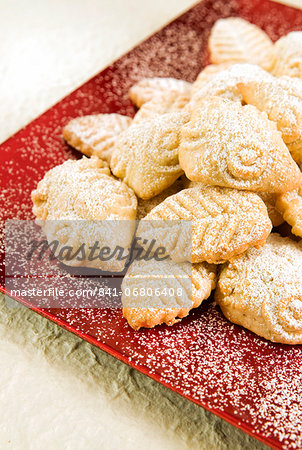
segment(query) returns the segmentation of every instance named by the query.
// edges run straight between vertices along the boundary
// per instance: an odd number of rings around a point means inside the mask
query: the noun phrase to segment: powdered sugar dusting
[[[218,308],[213,304],[208,303],[171,328],[162,326],[154,330],[146,330],[136,333],[125,324],[120,311],[100,311],[92,313],[81,309],[81,319],[77,319],[74,312],[62,312],[58,315],[75,327],[91,336],[106,342],[114,349],[119,349],[137,368],[141,365],[147,368],[148,373],[194,401],[219,413],[223,412],[228,417],[233,416],[256,436],[261,434],[271,443],[276,439],[282,441],[285,448],[300,448],[302,444],[301,428],[302,424],[301,411],[302,404],[301,365],[302,361],[301,346],[289,347],[270,343],[245,330],[231,324],[223,318]]]
[[[229,18],[222,20],[218,20],[212,29],[209,41],[210,58],[212,63],[222,63],[231,61],[244,62],[251,62],[259,65],[268,71],[272,65],[272,51],[273,47],[272,42],[266,33],[254,25],[239,18]]]
[[[243,101],[242,96],[238,86],[239,83],[246,83],[258,79],[263,80],[261,79],[272,78],[267,72],[256,65],[250,64],[235,64],[213,75],[208,82],[203,84],[199,89],[195,91],[190,103],[191,107],[193,107],[203,98],[210,96],[220,96],[235,101]]]
[[[131,118],[117,114],[99,114],[97,115],[89,115],[71,120],[63,130],[64,137],[69,144],[75,148],[88,156],[95,155],[109,163],[111,158],[112,152],[118,135],[130,126],[131,122]]]

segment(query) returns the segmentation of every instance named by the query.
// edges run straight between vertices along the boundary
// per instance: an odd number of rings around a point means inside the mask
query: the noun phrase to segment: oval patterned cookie
[[[278,77],[283,76],[296,77],[302,79],[302,31],[296,31],[288,34],[282,37],[274,44],[273,51],[274,62],[271,71],[273,75]]]
[[[277,227],[283,223],[284,223],[284,220],[281,214],[277,209],[276,207],[276,203],[278,196],[278,194],[274,194],[265,192],[262,193],[260,192],[257,193],[262,200],[265,204],[267,209],[268,216],[272,223],[273,227]],[[191,181],[185,177],[185,175],[182,176],[184,187],[186,188],[190,188],[203,186],[202,183],[196,182]]]
[[[174,264],[169,259],[159,262],[151,259],[148,261],[134,261],[128,270],[122,282],[122,292],[123,314],[129,324],[133,329],[137,330],[143,327],[150,328],[164,323],[168,325],[173,325],[189,314],[190,310],[199,306],[203,301],[209,297],[216,284],[216,266],[203,263],[193,265],[189,263]]]
[[[189,118],[188,114],[182,113],[171,113],[154,117],[153,119],[143,121],[133,125],[127,130],[121,134],[116,144],[111,161],[111,168],[114,175],[122,179],[133,189],[137,196],[143,199],[149,199],[157,195],[173,184],[176,180],[183,172],[179,164],[178,157],[178,153],[180,142],[180,128]]]
[[[271,234],[263,248],[259,249],[251,249],[245,254],[226,264],[221,273],[215,294],[215,299],[227,319],[234,323],[238,324],[271,341],[287,344],[302,344],[302,247],[298,243],[277,234]]]
[[[118,114],[99,114],[75,118],[66,125],[63,130],[63,135],[68,144],[87,156],[91,156],[94,155],[110,163],[112,152],[117,138],[119,134],[130,126],[132,119],[129,117]]]
[[[189,122],[182,127],[182,137],[179,152],[179,158],[180,164],[186,175],[191,181],[199,181],[205,184],[222,186],[245,190],[276,193],[283,193],[299,186],[301,181],[301,172],[291,156],[278,131],[274,122],[268,120],[267,115],[250,105],[243,106],[238,102],[233,102],[217,97],[209,97],[201,101],[199,105],[194,111]]]
[[[116,179],[112,176],[106,163],[96,157],[88,158],[83,157],[80,161],[69,160],[62,164],[51,169],[38,184],[37,188],[32,193],[33,211],[49,242],[58,241],[57,256],[63,251],[63,247],[69,247],[75,251],[84,244],[84,256],[80,261],[76,258],[63,260],[66,265],[92,267],[112,271],[122,271],[126,261],[119,261],[116,257],[103,262],[100,258],[93,260],[89,259],[89,248],[98,242],[100,248],[107,246],[114,250],[118,245],[126,250],[130,247],[135,229],[135,223],[137,204],[137,200],[132,190],[124,183]]]
[[[287,145],[292,155],[296,162],[302,162],[302,80],[295,78],[286,77],[280,78],[276,78],[271,76],[261,80],[245,81],[239,84],[238,87],[245,102],[255,106],[261,111],[265,111],[268,115],[269,119],[277,123],[277,128],[282,134],[282,138]]]
[[[165,78],[155,77],[153,78],[145,78],[139,81],[133,85],[129,91],[129,96],[135,105],[140,108],[143,104],[151,100],[155,97],[162,94],[172,93],[170,92],[181,94],[190,94],[191,84],[185,81],[172,78]]]
[[[157,243],[165,248],[167,254],[176,262],[185,260],[194,262],[222,263],[244,252],[251,246],[259,246],[264,244],[271,230],[272,226],[264,203],[256,193],[211,186],[196,186],[196,187],[184,190],[168,198],[152,210],[139,224],[137,235],[149,242],[156,238]]]
[[[209,49],[211,62],[216,64],[230,62],[247,62],[259,65],[268,71],[272,64],[272,52],[273,44],[268,35],[257,26],[238,17],[231,17],[224,19],[219,19],[212,28],[209,40]]]

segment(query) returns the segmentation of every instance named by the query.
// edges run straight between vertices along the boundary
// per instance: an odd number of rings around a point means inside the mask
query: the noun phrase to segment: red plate
[[[260,440],[276,448],[302,448],[302,347],[272,344],[239,327],[233,325],[223,318],[219,310],[210,302],[194,311],[190,316],[171,328],[162,326],[155,329],[136,332],[129,328],[119,309],[38,309],[20,297],[20,302],[149,376],[190,400],[200,405]],[[169,76],[193,81],[207,60],[207,40],[211,27],[218,18],[230,16],[240,16],[260,26],[275,40],[290,31],[302,29],[302,11],[261,0],[205,0],[174,21],[110,66],[8,140],[0,147],[0,159],[1,163],[0,216],[1,221],[11,218],[32,219],[30,193],[47,170],[69,158],[78,158],[78,154],[70,149],[62,140],[61,129],[71,118],[86,114],[114,112],[133,115],[135,111],[127,96],[128,88],[137,80],[146,76]],[[0,262],[0,289],[4,292],[4,260],[2,251]]]

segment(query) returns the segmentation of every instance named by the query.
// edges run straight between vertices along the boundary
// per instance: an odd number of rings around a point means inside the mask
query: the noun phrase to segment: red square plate
[[[190,400],[200,405],[260,440],[276,448],[302,448],[302,347],[272,344],[241,328],[233,325],[224,319],[215,305],[209,302],[196,310],[180,323],[172,327],[162,326],[155,329],[136,332],[129,328],[119,309],[38,309],[20,297],[20,302],[149,376]],[[293,30],[302,30],[302,11],[280,5],[264,0],[205,0],[200,3],[114,63],[0,146],[0,220],[3,225],[6,218],[32,219],[30,193],[47,170],[69,158],[80,157],[63,142],[61,134],[62,127],[73,117],[89,114],[115,112],[132,116],[135,110],[127,97],[128,88],[138,79],[148,76],[175,77],[193,81],[201,69],[207,62],[207,40],[212,26],[219,17],[240,16],[262,27],[274,40]],[[4,243],[0,241],[0,288],[4,293]]]

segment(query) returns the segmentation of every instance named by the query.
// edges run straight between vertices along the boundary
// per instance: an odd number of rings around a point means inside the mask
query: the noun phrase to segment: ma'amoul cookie
[[[285,36],[281,37],[274,45],[273,50],[273,65],[271,69],[271,73],[275,76],[279,77],[282,76],[296,77],[302,79],[302,31],[296,31],[290,33]]]
[[[135,229],[135,224],[137,201],[134,193],[126,184],[113,178],[106,163],[94,156],[90,159],[83,157],[80,161],[69,160],[62,164],[51,169],[38,184],[37,188],[32,192],[33,212],[37,219],[37,223],[41,226],[49,242],[58,241],[59,245],[55,253],[57,257],[63,247],[71,247],[73,252],[85,244],[85,257],[80,260],[74,258],[70,260],[64,259],[66,265],[92,267],[112,271],[122,271],[126,261],[120,261],[115,257],[106,262],[99,259],[89,260],[89,249],[95,242],[99,242],[99,248],[106,246],[114,250],[118,245],[126,250],[130,247]]]
[[[209,48],[211,62],[216,64],[230,62],[247,62],[260,65],[266,70],[270,70],[272,63],[272,51],[273,43],[265,32],[255,25],[237,17],[232,17],[224,19],[219,19],[212,28],[208,44]]]
[[[268,119],[266,113],[261,112],[253,106],[249,105],[243,106],[238,102],[233,102],[217,97],[208,97],[202,101],[194,111],[189,122],[182,127],[179,154],[179,162],[187,177],[193,181],[199,181],[204,184],[224,186],[244,190],[277,193],[282,193],[298,187],[301,181],[301,172],[291,156],[281,137],[281,133],[277,131],[276,124]]]
[[[142,327],[152,328],[157,325],[162,324],[173,325],[189,314],[190,310],[199,306],[203,301],[209,297],[216,284],[216,266],[204,263],[198,264],[182,263],[177,265],[168,260],[164,260],[159,262],[152,259],[148,261],[134,261],[131,265],[122,283],[122,292],[123,314],[131,327],[136,330]]]
[[[63,130],[63,135],[68,144],[87,156],[91,156],[94,155],[110,163],[112,152],[117,138],[119,134],[130,126],[132,119],[129,117],[118,114],[99,114],[75,118],[66,125]]]
[[[244,252],[251,246],[259,246],[264,244],[271,230],[272,226],[264,203],[256,193],[212,186],[196,186],[196,187],[184,190],[168,198],[152,210],[139,224],[137,235],[149,242],[155,239],[158,244],[164,247],[168,255],[176,262],[183,261],[218,263],[224,262]]]
[[[274,194],[265,192],[258,192],[257,195],[262,199],[266,206],[269,218],[271,220],[273,227],[277,227],[282,224],[284,220],[281,214],[277,209],[276,207],[276,203],[278,196],[278,194]],[[182,182],[184,186],[184,188],[190,188],[203,186],[202,183],[198,182],[191,181],[184,176],[183,174],[182,178]]]
[[[264,247],[257,249],[251,249],[245,254],[226,264],[221,273],[215,294],[215,299],[227,319],[234,323],[238,324],[271,341],[288,344],[302,344],[302,246],[288,238],[283,238],[276,234],[271,234]]]
[[[151,119],[157,115],[160,115],[173,112],[182,111],[188,104],[191,98],[191,95],[187,93],[180,93],[171,91],[172,92],[163,93],[154,97],[150,100],[143,104],[136,114],[133,120],[133,123],[137,123],[143,120]]]
[[[143,104],[151,100],[158,95],[170,93],[172,92],[180,94],[190,94],[191,84],[185,81],[172,78],[165,78],[155,77],[153,78],[145,78],[139,81],[133,85],[129,91],[129,96],[135,105],[140,108]]]
[[[302,238],[302,185],[300,188],[296,190],[277,196],[276,206],[277,208],[283,216],[284,220],[292,227],[292,232],[293,234]]]
[[[295,78],[286,77],[282,78],[276,78],[271,76],[261,80],[246,81],[239,84],[239,88],[244,100],[249,104],[256,106],[259,110],[264,111],[268,114],[269,119],[276,122],[278,130],[281,131],[283,140],[287,145],[292,155],[296,162],[302,162],[302,80]]]
[[[179,164],[178,157],[178,153],[180,142],[180,129],[183,124],[188,121],[189,117],[187,113],[171,113],[153,117],[151,120],[146,120],[133,125],[127,130],[121,134],[116,144],[110,164],[113,174],[122,179],[133,189],[137,196],[143,199],[149,199],[157,195],[173,184],[176,180],[183,172]]]

